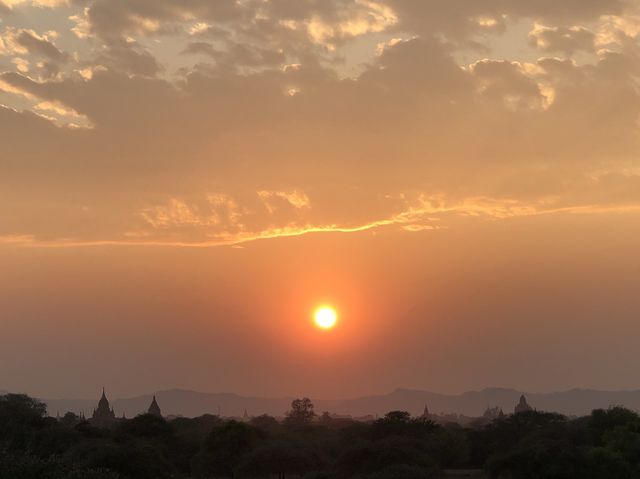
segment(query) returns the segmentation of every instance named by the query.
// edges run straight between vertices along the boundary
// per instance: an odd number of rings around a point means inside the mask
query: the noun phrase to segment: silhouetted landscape
[[[523,392],[505,388],[489,388],[479,391],[472,391],[457,395],[442,394],[418,390],[398,389],[388,394],[340,400],[332,400],[312,398],[317,410],[353,416],[382,415],[389,411],[396,410],[408,411],[413,415],[421,414],[426,403],[432,412],[470,416],[481,416],[488,406],[511,410]],[[209,413],[220,413],[224,416],[240,416],[246,410],[255,415],[264,414],[283,417],[294,397],[267,398],[247,397],[230,393],[218,394],[181,390],[168,390],[155,393],[162,402],[165,414],[193,417]],[[606,408],[612,405],[619,405],[635,410],[640,410],[640,391],[603,391],[583,389],[574,389],[569,391],[546,393],[526,393],[527,398],[541,410],[556,412],[570,416],[588,415],[593,409]],[[95,399],[41,399],[48,407],[49,414],[54,415],[58,411],[90,412],[95,405]],[[110,402],[118,413],[133,416],[145,410],[150,402],[153,394],[135,397],[115,399]]]
[[[69,412],[48,417],[45,404],[25,395],[8,394],[0,396],[0,477],[10,479],[148,479],[193,478],[277,478],[335,479],[350,478],[373,479],[433,479],[445,477],[625,479],[640,475],[640,415],[621,406],[595,410],[586,416],[570,419],[560,414],[535,410],[522,394],[511,413],[506,413],[500,408],[487,408],[484,414],[464,426],[429,411],[426,406],[419,416],[400,410],[389,411],[381,417],[357,419],[324,412],[318,415],[311,399],[294,399],[283,417],[276,418],[267,414],[251,416],[245,411],[241,417],[233,418],[205,414],[192,418],[163,416],[160,400],[153,396],[146,412],[132,418],[118,417],[104,392],[90,416]]]

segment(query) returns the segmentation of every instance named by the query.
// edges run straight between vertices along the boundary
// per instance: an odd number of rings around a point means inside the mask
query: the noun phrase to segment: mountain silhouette
[[[391,410],[405,410],[414,415],[421,414],[426,404],[432,413],[455,413],[479,417],[489,405],[500,407],[507,413],[512,412],[521,394],[526,394],[528,402],[536,409],[557,412],[568,415],[585,415],[597,408],[606,408],[612,405],[620,405],[640,411],[640,390],[624,391],[603,391],[587,389],[574,389],[562,392],[540,393],[529,393],[512,389],[498,388],[487,388],[479,391],[471,391],[460,394],[444,394],[419,390],[399,389],[387,394],[366,396],[348,399],[312,399],[317,413],[325,411],[356,416],[373,415],[382,415]],[[219,410],[223,416],[242,416],[245,408],[251,416],[263,414],[282,416],[289,408],[293,397],[254,397],[228,393],[207,393],[178,389],[155,392],[163,414],[193,417],[205,414],[217,414]],[[98,397],[92,399],[44,399],[50,414],[69,411],[90,415],[97,403]],[[129,417],[145,412],[152,400],[153,393],[129,398],[111,398],[111,404],[119,417],[123,412]]]

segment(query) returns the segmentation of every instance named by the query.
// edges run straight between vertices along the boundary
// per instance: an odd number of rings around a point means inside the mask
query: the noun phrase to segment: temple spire
[[[427,405],[425,402],[423,413],[420,417],[420,418],[425,419],[430,419],[431,417],[431,415]]]
[[[515,414],[532,411],[533,409],[528,403],[524,394],[522,394],[519,401],[514,410]]]
[[[148,414],[153,415],[157,417],[162,417],[161,410],[157,402],[155,394],[154,393],[153,398],[148,410]]]
[[[114,408],[110,404],[106,396],[106,391],[104,387],[103,388],[102,395],[98,403],[98,407],[94,411],[92,416],[91,421],[94,425],[103,426],[107,426],[114,422],[116,418]]]

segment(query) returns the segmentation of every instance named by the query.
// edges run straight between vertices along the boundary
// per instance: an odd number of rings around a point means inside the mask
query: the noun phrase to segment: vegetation
[[[45,404],[23,395],[0,395],[0,477],[15,479],[114,479],[233,478],[384,479],[389,478],[421,479],[438,478],[445,469],[484,469],[488,477],[502,479],[623,479],[640,477],[640,418],[635,412],[619,407],[595,411],[589,416],[572,420],[557,414],[532,411],[505,417],[469,429],[454,424],[439,425],[422,418],[413,418],[406,412],[394,411],[371,423],[361,423],[342,419],[336,420],[326,413],[317,418],[308,399],[295,400],[285,420],[280,422],[269,416],[259,416],[246,423],[207,415],[192,419],[180,418],[169,421],[150,415],[119,421],[110,429],[97,428],[72,414],[67,414],[60,421],[46,416]]]

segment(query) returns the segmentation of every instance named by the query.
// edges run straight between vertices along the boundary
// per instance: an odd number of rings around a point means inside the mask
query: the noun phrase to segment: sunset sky
[[[614,389],[640,388],[640,0],[0,0],[0,389],[53,397],[94,397],[105,385],[114,397],[178,388],[268,396],[289,394],[328,398],[388,392],[398,386],[452,392],[495,386],[544,391],[583,387]],[[337,309],[337,326],[324,332],[313,325],[313,310],[324,304]]]

